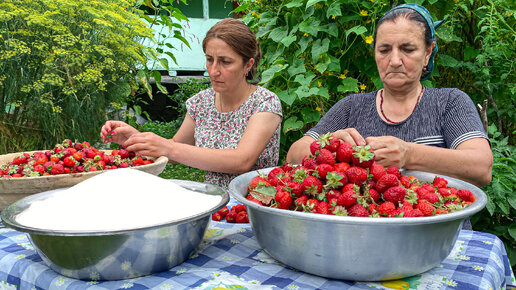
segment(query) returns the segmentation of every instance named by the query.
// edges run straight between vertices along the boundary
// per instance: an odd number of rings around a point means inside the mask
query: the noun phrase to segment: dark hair
[[[424,41],[427,49],[430,47],[435,39],[433,39],[431,30],[428,25],[424,17],[417,12],[412,9],[406,8],[400,8],[396,9],[393,9],[389,11],[383,16],[380,19],[377,24],[375,30],[374,35],[373,48],[376,43],[376,38],[378,27],[380,27],[384,22],[388,21],[395,22],[397,18],[403,17],[416,23],[423,29],[424,33]]]
[[[221,39],[226,43],[236,52],[242,57],[244,64],[246,64],[252,57],[254,60],[254,64],[245,78],[248,80],[254,80],[256,72],[256,68],[262,56],[260,45],[256,38],[256,36],[248,27],[248,26],[239,20],[231,18],[227,18],[218,22],[212,27],[208,31],[202,43],[203,51],[206,52],[206,46],[208,41],[214,38]]]

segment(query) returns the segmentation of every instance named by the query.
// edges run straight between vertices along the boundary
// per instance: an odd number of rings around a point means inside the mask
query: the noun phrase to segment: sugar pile
[[[219,195],[208,195],[186,189],[170,181],[148,173],[128,168],[111,170],[88,179],[68,189],[57,192],[49,198],[35,202],[15,218],[22,225],[41,229],[71,231],[103,231],[124,230],[166,223],[195,215],[213,209],[223,198]]]

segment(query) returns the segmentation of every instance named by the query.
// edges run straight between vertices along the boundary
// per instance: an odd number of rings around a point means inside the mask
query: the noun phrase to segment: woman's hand
[[[340,130],[333,132],[333,134],[332,135],[342,140],[343,141],[348,143],[354,146],[359,145],[365,145],[366,143],[365,139],[362,136],[355,128],[347,128],[345,129]]]
[[[134,134],[139,132],[135,128],[122,121],[107,121],[101,128],[100,136],[105,144],[111,142],[116,143],[121,145],[130,137]]]
[[[164,138],[154,133],[150,132],[145,132],[141,133],[136,133],[131,135],[123,144],[127,151],[133,151],[141,155],[151,157],[156,157],[165,156],[169,157],[174,141]]]
[[[369,145],[373,151],[375,155],[375,161],[385,167],[393,166],[397,166],[399,168],[403,168],[405,165],[408,158],[409,150],[408,143],[398,138],[391,136],[381,136],[379,137],[369,137],[365,139],[367,145]]]

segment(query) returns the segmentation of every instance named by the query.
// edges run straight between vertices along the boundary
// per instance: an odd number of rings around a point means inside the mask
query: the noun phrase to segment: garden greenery
[[[282,125],[282,133],[280,158],[284,158],[291,144],[317,123],[327,110],[340,99],[354,92],[371,91],[382,87],[374,59],[372,44],[376,23],[383,14],[403,1],[367,0],[242,0],[236,11],[246,14],[243,19],[257,35],[262,46],[263,56],[260,69],[261,84],[276,93],[282,102],[284,118]],[[512,264],[516,265],[516,228],[514,220],[516,185],[514,178],[505,178],[514,173],[513,159],[509,156],[516,152],[512,144],[516,142],[514,115],[516,85],[515,70],[516,66],[514,1],[492,0],[456,0],[452,1],[418,0],[413,2],[425,6],[436,20],[446,20],[436,32],[440,50],[436,57],[437,64],[431,78],[422,83],[429,87],[456,87],[466,92],[476,104],[482,104],[487,100],[486,119],[498,128],[495,135],[492,126],[490,130],[495,158],[492,184],[484,188],[490,199],[486,212],[481,214],[475,229],[494,233],[505,242]],[[496,141],[503,135],[506,141]]]

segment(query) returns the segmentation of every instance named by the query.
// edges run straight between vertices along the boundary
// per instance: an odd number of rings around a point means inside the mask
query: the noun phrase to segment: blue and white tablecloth
[[[249,225],[233,224],[212,221],[198,250],[185,262],[167,271],[148,276],[133,279],[116,281],[85,281],[72,279],[58,274],[46,266],[34,249],[24,233],[12,230],[0,224],[0,289],[165,289],[348,289],[504,289],[508,285],[516,284],[503,244],[499,238],[491,234],[462,230],[450,255],[437,267],[423,274],[395,281],[377,282],[357,282],[326,279],[292,269],[276,261],[263,251],[258,244]]]

